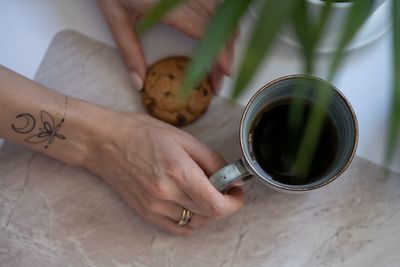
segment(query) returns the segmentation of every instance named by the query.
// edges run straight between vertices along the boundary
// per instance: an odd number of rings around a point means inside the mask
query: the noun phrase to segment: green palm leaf
[[[240,65],[240,69],[231,95],[236,98],[243,92],[253,76],[256,70],[262,62],[275,40],[277,34],[283,24],[288,18],[292,11],[299,1],[300,0],[268,0],[263,3],[258,21],[254,27],[248,44]]]
[[[194,53],[192,61],[187,70],[182,85],[182,91],[185,95],[193,88],[193,84],[197,83],[210,71],[216,56],[221,48],[225,43],[233,34],[237,26],[239,20],[246,10],[251,1],[252,0],[225,0],[220,6],[211,20],[204,35]]]
[[[393,51],[394,59],[393,64],[394,68],[393,77],[393,95],[391,111],[391,115],[388,136],[386,155],[386,162],[389,163],[393,159],[394,153],[398,144],[399,133],[400,129],[400,2],[396,0],[392,1],[392,9],[393,31]]]
[[[307,0],[301,0],[292,15],[293,21],[292,26],[293,24],[294,31],[300,44],[302,48],[303,53],[302,54],[305,65],[304,70],[305,73],[310,74],[313,72],[313,65],[314,61],[313,59],[314,55],[313,34],[314,34],[313,29],[313,23],[309,20],[307,4]]]
[[[305,175],[307,174],[316,149],[316,146],[320,137],[322,126],[325,120],[323,109],[327,107],[331,96],[331,90],[324,90],[324,88],[320,88],[317,97],[317,105],[314,105],[307,123],[305,131],[299,148],[297,157],[293,168],[294,172]],[[334,77],[342,61],[345,49],[351,41],[368,17],[373,5],[374,0],[354,0],[348,17],[344,25],[344,29],[331,63],[328,74],[328,80],[331,81]]]
[[[368,17],[372,9],[375,0],[354,0],[353,5],[347,18],[340,41],[338,43],[336,51],[335,51],[328,75],[328,80],[332,80],[334,77],[342,61],[345,49],[351,41]]]
[[[304,65],[304,73],[310,75],[314,74],[315,54],[327,22],[330,16],[333,4],[333,0],[327,0],[323,8],[319,18],[315,21],[311,21],[308,10],[308,0],[301,0],[293,13],[293,27],[296,35],[302,48],[302,52]],[[304,108],[303,101],[299,98],[294,98],[291,102],[289,113],[289,128],[293,135],[297,135],[300,124],[303,120],[304,114]],[[296,95],[301,95],[303,87],[299,86],[295,87]]]

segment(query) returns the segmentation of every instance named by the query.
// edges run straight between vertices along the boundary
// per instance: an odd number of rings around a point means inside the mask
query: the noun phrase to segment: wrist
[[[80,147],[77,151],[81,151],[81,154],[76,156],[79,160],[79,162],[75,164],[82,166],[106,179],[103,174],[102,168],[106,165],[126,154],[127,150],[126,146],[129,142],[133,142],[141,136],[140,126],[144,126],[141,122],[144,114],[131,112],[121,112],[92,105],[90,114],[80,123],[85,129],[85,133],[80,142]]]
[[[98,146],[105,142],[107,134],[105,133],[106,125],[109,120],[108,118],[113,111],[88,102],[72,98],[69,98],[68,108],[68,112],[65,117],[65,121],[60,131],[66,138],[66,140],[54,146],[50,146],[46,151],[48,155],[58,159],[70,165],[73,165],[86,167],[87,163],[92,159],[96,152]]]

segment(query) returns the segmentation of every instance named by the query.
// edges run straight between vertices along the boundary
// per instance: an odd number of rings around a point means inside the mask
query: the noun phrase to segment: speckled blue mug
[[[319,188],[328,184],[337,178],[344,172],[351,162],[355,153],[358,141],[358,126],[355,114],[350,104],[343,94],[331,84],[321,79],[312,76],[302,75],[293,75],[280,78],[269,83],[264,86],[254,95],[246,106],[242,116],[239,130],[240,134],[240,142],[242,158],[233,163],[222,168],[210,177],[210,182],[220,191],[224,191],[230,187],[234,182],[247,179],[253,176],[275,189],[286,192],[304,192]],[[293,185],[280,182],[263,169],[252,154],[251,132],[254,126],[254,122],[258,115],[269,106],[283,99],[292,98],[300,98],[314,104],[318,94],[318,90],[331,90],[329,103],[327,106],[326,111],[331,118],[338,135],[337,150],[336,156],[332,162],[321,175],[308,184]]]

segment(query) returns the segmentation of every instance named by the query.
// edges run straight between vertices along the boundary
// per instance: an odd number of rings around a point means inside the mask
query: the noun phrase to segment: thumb
[[[139,15],[128,13],[126,9],[116,1],[98,1],[101,9],[107,21],[109,28],[118,47],[124,62],[129,72],[134,87],[139,90],[142,89],[146,71],[146,65],[143,51],[139,39],[133,29]]]

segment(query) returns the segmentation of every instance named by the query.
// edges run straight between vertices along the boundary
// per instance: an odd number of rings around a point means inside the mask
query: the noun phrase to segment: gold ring
[[[176,224],[179,226],[183,226],[190,222],[193,215],[193,213],[189,210],[188,210],[185,208],[183,208],[180,221]]]

